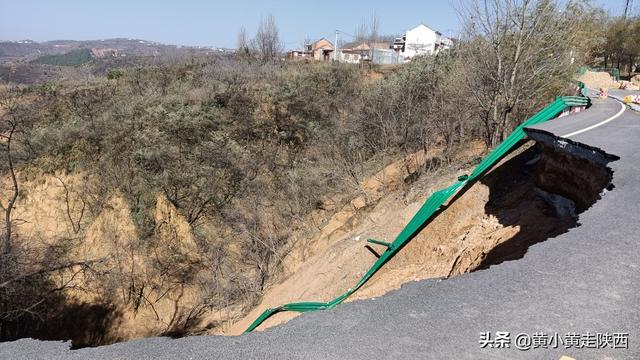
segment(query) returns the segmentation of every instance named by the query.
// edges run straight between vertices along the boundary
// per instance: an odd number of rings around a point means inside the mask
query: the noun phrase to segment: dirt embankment
[[[585,167],[585,161],[529,143],[522,149],[510,155],[478,182],[468,188],[390,261],[362,288],[347,301],[379,296],[400,287],[407,282],[430,278],[447,278],[525,256],[528,247],[536,243],[556,236],[576,225],[576,213],[585,209],[598,199],[601,191],[611,179],[609,170],[603,166],[590,163]],[[376,260],[376,255],[385,250],[380,246],[367,243],[367,237],[391,242],[419,208],[430,193],[450,183],[458,176],[471,170],[467,169],[453,169],[431,176],[421,178],[410,186],[402,186],[357,209],[354,205],[351,214],[334,218],[329,226],[320,231],[306,260],[294,259],[298,263],[292,275],[269,289],[260,304],[249,314],[222,333],[231,335],[240,334],[264,309],[295,301],[328,301],[341,294],[354,284]],[[299,315],[290,311],[274,315],[257,329],[261,330],[285,322]],[[559,191],[552,183],[571,184],[572,191]]]
[[[157,196],[154,216],[158,237],[153,249],[144,248],[135,240],[139,238],[127,204],[117,193],[113,195],[98,214],[93,214],[79,194],[85,180],[79,175],[70,176],[62,174],[30,177],[20,174],[21,195],[14,211],[17,244],[36,255],[51,248],[66,249],[64,263],[91,263],[89,270],[74,266],[63,273],[55,273],[50,281],[64,287],[57,317],[44,324],[39,331],[39,337],[46,339],[73,339],[75,346],[94,345],[167,333],[197,304],[197,289],[174,282],[164,271],[161,264],[171,262],[195,263],[199,255],[189,225],[168,200],[161,196]],[[193,269],[193,277],[203,276],[197,270]]]
[[[47,322],[37,334],[29,333],[43,339],[72,339],[75,346],[98,345],[142,337],[179,333],[181,324],[189,323],[188,332],[198,332],[208,328],[223,334],[233,322],[244,314],[243,304],[235,304],[221,310],[206,306],[207,302],[199,285],[206,282],[203,277],[210,276],[210,272],[198,266],[201,254],[194,238],[192,228],[164,196],[157,196],[153,212],[154,227],[154,241],[147,242],[141,241],[128,204],[119,194],[113,194],[96,211],[85,200],[92,194],[91,181],[79,174],[73,175],[61,174],[49,175],[24,173],[20,176],[21,194],[14,212],[17,241],[35,253],[43,253],[52,246],[65,248],[65,262],[88,262],[92,264],[89,270],[75,267],[62,274],[56,273],[52,282],[67,287],[61,293],[59,317]],[[343,193],[333,199],[329,198],[304,220],[309,224],[320,224],[319,232],[311,226],[292,237],[290,253],[284,260],[280,278],[285,278],[297,272],[307,261],[334,242],[372,206],[389,193],[407,185],[430,159],[437,158],[442,151],[436,149],[428,152],[420,151],[391,164],[360,184],[360,191],[345,202]],[[473,157],[485,150],[482,144],[473,144],[464,156]],[[75,314],[83,314],[81,322]]]
[[[51,176],[21,179],[23,191],[15,211],[16,219],[34,219],[19,224],[19,240],[26,241],[37,239],[69,242],[71,260],[109,259],[95,265],[92,272],[79,274],[65,293],[65,305],[72,316],[57,320],[57,329],[71,329],[68,334],[55,333],[48,338],[72,338],[76,345],[97,344],[168,333],[188,316],[194,316],[192,329],[227,335],[240,334],[266,308],[293,301],[327,301],[339,295],[353,285],[376,260],[376,256],[384,250],[381,246],[367,243],[368,237],[391,242],[432,192],[449,184],[458,176],[470,172],[486,149],[480,144],[473,144],[453,162],[470,166],[448,167],[420,176],[421,172],[441,154],[438,150],[412,154],[392,164],[360,183],[360,192],[345,203],[328,199],[305,220],[316,225],[318,230],[300,236],[284,259],[279,282],[268,287],[260,303],[247,315],[239,305],[220,310],[200,309],[193,314],[194,306],[200,302],[198,288],[173,281],[162,264],[181,262],[194,285],[207,273],[189,265],[198,262],[198,248],[188,223],[164,197],[157,196],[154,216],[158,241],[152,250],[135,245],[138,235],[126,203],[115,193],[99,214],[90,217],[76,191],[85,181],[81,176]],[[575,214],[595,202],[601,190],[612,177],[605,167],[576,159],[548,148],[526,146],[502,161],[500,165],[462,193],[410,243],[348,301],[379,296],[400,287],[403,283],[429,278],[446,278],[524,256],[529,245],[556,236],[576,224]],[[294,313],[280,313],[261,326],[259,330],[282,323],[298,315]],[[563,189],[553,184],[571,184]]]
[[[608,89],[613,87],[614,83],[613,79],[609,73],[605,72],[597,72],[587,71],[576,79],[582,82],[588,87],[597,89],[602,88]]]
[[[631,79],[631,81],[626,81],[622,80],[618,81],[614,81],[613,77],[607,72],[599,72],[587,71],[576,79],[582,82],[589,88],[594,89],[618,89],[635,90],[639,90],[640,80],[637,76]]]

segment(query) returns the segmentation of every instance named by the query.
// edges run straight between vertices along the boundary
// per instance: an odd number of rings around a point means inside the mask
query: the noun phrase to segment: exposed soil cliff
[[[430,278],[447,278],[525,256],[529,246],[554,237],[577,225],[577,214],[591,206],[600,196],[601,191],[610,185],[611,173],[605,162],[582,157],[547,145],[530,142],[506,158],[478,182],[461,192],[456,200],[452,202],[361,289],[347,301],[379,296],[400,287],[407,282]],[[355,283],[373,263],[377,254],[385,250],[380,246],[367,243],[365,239],[370,238],[392,241],[419,208],[430,193],[450,183],[457,176],[472,169],[468,168],[422,177],[409,186],[400,187],[362,208],[356,214],[335,220],[330,227],[319,233],[322,237],[316,244],[313,254],[300,264],[292,275],[269,290],[258,307],[223,333],[240,334],[264,309],[295,301],[328,301],[339,295]],[[290,311],[275,315],[257,329],[261,330],[279,324],[299,315]]]

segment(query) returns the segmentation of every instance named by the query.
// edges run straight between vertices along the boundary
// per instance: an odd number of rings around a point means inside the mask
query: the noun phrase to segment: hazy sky
[[[29,39],[39,41],[63,39],[95,39],[119,37],[137,38],[173,44],[235,47],[238,30],[244,25],[249,36],[253,35],[261,17],[270,13],[274,15],[287,49],[299,47],[306,37],[312,39],[326,37],[333,41],[336,28],[352,35],[357,25],[374,11],[378,14],[382,34],[398,34],[422,22],[446,34],[458,34],[459,20],[455,9],[463,0],[369,0],[365,1],[331,0],[291,0],[275,1],[243,0],[210,1],[196,0],[167,1],[105,0],[99,1],[77,0],[0,0],[0,40],[16,40]],[[624,0],[597,0],[596,3],[603,4],[615,14],[622,12]],[[343,40],[351,40],[345,34]]]

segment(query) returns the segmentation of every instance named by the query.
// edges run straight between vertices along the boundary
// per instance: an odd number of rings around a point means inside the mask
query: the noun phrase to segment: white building
[[[337,60],[340,62],[358,64],[363,61],[372,60],[373,53],[385,50],[391,51],[390,48],[389,43],[383,42],[378,42],[356,41],[357,42],[346,43],[339,50]]]
[[[451,39],[443,37],[441,33],[423,24],[421,24],[409,30],[408,30],[402,38],[396,38],[393,45],[393,49],[400,53],[408,61],[415,56],[422,55],[432,55],[444,49],[450,49],[452,45]]]

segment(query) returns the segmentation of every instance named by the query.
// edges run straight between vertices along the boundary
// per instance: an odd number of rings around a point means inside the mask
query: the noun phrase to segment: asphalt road
[[[610,99],[605,101],[594,100],[594,106],[587,111],[536,126],[536,130],[557,136],[570,135],[568,139],[617,155],[620,159],[608,164],[614,172],[613,179],[614,189],[605,193],[596,204],[579,216],[581,225],[559,236],[531,246],[523,258],[444,281],[430,280],[407,284],[401,289],[379,298],[342,304],[334,310],[305,314],[282,326],[237,337],[220,337],[206,336],[177,339],[159,338],[137,340],[92,349],[68,350],[69,343],[26,340],[0,344],[0,359],[85,359],[89,358],[106,359],[376,359],[558,359],[564,355],[579,359],[640,359],[640,183],[640,116]],[[480,347],[481,332],[509,332],[510,348]],[[519,333],[520,347],[526,347],[527,340],[545,342],[545,334],[551,339],[547,348],[539,347],[520,351],[514,344]],[[561,343],[553,344],[556,332],[558,341],[582,337],[583,348],[567,347]],[[627,348],[612,349],[609,341],[615,336],[621,347],[627,338]],[[590,348],[597,333],[603,334],[598,348]]]

